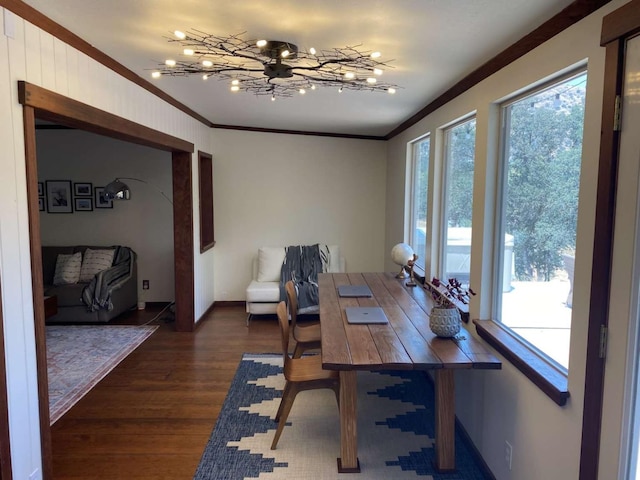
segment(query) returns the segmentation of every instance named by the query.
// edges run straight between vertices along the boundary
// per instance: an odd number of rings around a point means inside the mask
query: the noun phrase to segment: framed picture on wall
[[[74,183],[74,196],[78,197],[79,196],[91,197],[92,195],[92,184],[90,183]]]
[[[92,211],[93,209],[93,199],[90,197],[78,197],[74,199],[75,212],[76,211]]]
[[[73,213],[72,204],[72,196],[71,181],[65,180],[59,180],[49,181],[46,181],[46,197],[47,211],[50,213]]]
[[[45,200],[43,197],[39,197],[41,198],[38,198],[38,205],[39,211],[44,211],[45,209]]]
[[[43,182],[39,182],[37,183],[38,189],[38,195],[39,197],[43,197],[44,195],[44,187]]]
[[[104,196],[104,187],[94,187],[95,209],[102,208],[113,208],[113,200],[107,200]]]

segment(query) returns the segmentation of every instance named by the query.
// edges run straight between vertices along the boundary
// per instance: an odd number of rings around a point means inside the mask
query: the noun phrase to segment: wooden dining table
[[[501,363],[483,343],[463,328],[455,338],[439,338],[429,329],[429,314],[432,304],[431,294],[422,286],[408,287],[405,279],[398,279],[394,273],[323,273],[318,276],[323,369],[340,371],[340,419],[341,441],[338,469],[339,473],[360,473],[360,465],[357,452],[357,370],[433,370],[435,389],[435,467],[440,472],[455,471],[455,426],[454,371],[458,369],[501,369]],[[380,306],[384,311],[389,323],[356,325],[347,323],[345,308]],[[338,285],[368,285],[373,297],[339,297],[337,290]]]

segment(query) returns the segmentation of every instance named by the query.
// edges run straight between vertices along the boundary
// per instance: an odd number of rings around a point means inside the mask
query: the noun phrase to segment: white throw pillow
[[[59,285],[74,284],[79,281],[82,258],[81,251],[74,254],[58,254],[56,261],[56,266],[53,281],[53,285]]]
[[[94,250],[87,248],[82,263],[79,279],[80,282],[90,282],[96,274],[111,267],[112,266],[115,249],[101,250]]]
[[[328,245],[329,253],[329,262],[328,273],[341,273],[340,256],[340,249],[338,245]]]
[[[258,252],[258,271],[257,280],[260,282],[279,282],[280,280],[282,265],[285,258],[285,247],[261,247]]]

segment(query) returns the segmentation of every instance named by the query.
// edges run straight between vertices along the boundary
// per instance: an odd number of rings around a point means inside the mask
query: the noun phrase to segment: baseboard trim
[[[172,301],[156,301],[152,302],[145,302],[145,305],[151,307],[158,307],[163,308],[175,302]]]
[[[496,478],[485,461],[466,430],[456,415],[455,419],[456,427],[458,427],[461,435],[466,441],[469,447],[470,447],[471,453],[474,457],[480,468],[489,480],[496,480]]]
[[[220,307],[232,307],[245,306],[247,302],[243,301],[215,301],[212,306],[212,309]]]

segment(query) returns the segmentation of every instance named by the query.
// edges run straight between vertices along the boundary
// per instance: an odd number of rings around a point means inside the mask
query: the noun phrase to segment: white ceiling
[[[471,72],[570,4],[574,0],[296,0],[261,0],[209,1],[187,0],[23,0],[28,4],[88,42],[214,123],[238,126],[363,135],[385,135]],[[231,93],[227,82],[209,80],[205,82],[199,77],[164,77],[153,81],[149,73],[167,58],[177,58],[178,45],[169,43],[165,38],[176,29],[184,31],[194,29],[221,36],[246,32],[245,39],[264,38],[288,41],[304,48],[311,46],[321,49],[358,45],[365,51],[382,51],[384,61],[393,60],[391,68],[384,73],[385,80],[403,87],[394,95],[363,91],[346,91],[340,94],[333,88],[321,88],[304,95],[270,101],[268,96],[258,97],[245,92]]]

